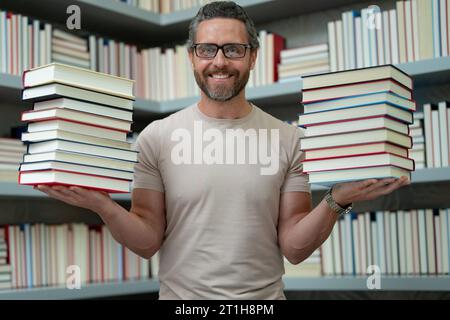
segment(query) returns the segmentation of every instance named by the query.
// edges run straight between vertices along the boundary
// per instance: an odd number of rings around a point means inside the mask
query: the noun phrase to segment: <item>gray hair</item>
[[[256,29],[253,22],[242,7],[231,1],[214,1],[200,8],[197,14],[190,23],[189,28],[189,37],[187,41],[187,47],[190,51],[194,43],[198,26],[203,21],[215,18],[229,18],[238,20],[244,22],[249,38],[249,43],[253,49],[259,48],[259,42]]]

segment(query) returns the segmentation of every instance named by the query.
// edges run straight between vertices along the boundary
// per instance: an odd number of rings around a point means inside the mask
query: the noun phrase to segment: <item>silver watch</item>
[[[338,204],[336,202],[333,198],[332,195],[332,187],[326,192],[325,197],[325,199],[329,207],[334,211],[340,216],[350,212],[351,211],[353,207],[353,203],[352,203],[345,208],[343,208]]]

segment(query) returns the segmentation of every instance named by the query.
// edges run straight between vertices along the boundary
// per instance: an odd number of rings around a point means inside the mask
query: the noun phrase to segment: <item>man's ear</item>
[[[250,49],[250,70],[253,70],[255,66],[256,63],[257,53],[259,49]]]

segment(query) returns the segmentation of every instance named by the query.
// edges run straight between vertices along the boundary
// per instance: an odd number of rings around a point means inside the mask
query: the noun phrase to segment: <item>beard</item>
[[[245,87],[249,79],[250,71],[248,70],[241,74],[241,73],[237,71],[227,70],[209,70],[205,71],[201,74],[194,70],[194,75],[196,82],[204,94],[209,98],[215,101],[224,102],[230,100],[238,95]],[[234,80],[232,84],[222,84],[210,85],[208,82],[209,74],[214,72],[226,72],[230,74]]]

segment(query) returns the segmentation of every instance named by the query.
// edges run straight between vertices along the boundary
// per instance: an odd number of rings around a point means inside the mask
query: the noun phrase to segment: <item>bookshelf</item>
[[[397,291],[447,291],[450,286],[450,276],[390,276],[381,276],[381,290],[368,290],[366,284],[367,278],[362,276],[318,277],[288,277],[282,279],[285,285],[285,291],[364,291],[368,292]],[[0,300],[52,300],[77,299],[112,298],[116,296],[145,294],[158,292],[159,284],[157,280],[147,279],[149,280],[137,280],[122,282],[111,282],[99,284],[91,284],[85,285],[79,290],[70,290],[64,287],[48,287],[24,289],[6,290],[0,290]]]
[[[441,168],[431,168],[421,169],[417,170],[412,173],[412,183],[416,184],[423,183],[450,182],[450,167],[445,167]],[[34,190],[32,187],[19,185],[15,183],[11,182],[0,182],[0,197],[16,197],[20,198],[27,197],[48,197],[44,193]],[[111,197],[115,200],[126,201],[130,201],[130,194],[115,194]],[[317,185],[312,185],[312,191],[323,191],[327,188]]]
[[[39,1],[7,0],[2,2],[3,8],[12,10],[57,24],[64,25],[67,17],[65,10],[69,4],[77,4],[81,7],[83,29],[96,34],[145,46],[155,46],[185,40],[189,21],[197,13],[198,8],[162,15],[153,13],[115,1],[107,0],[45,0]],[[96,298],[156,292],[159,284],[155,279],[142,280],[93,284],[86,285],[82,290],[69,290],[59,287],[54,288],[50,287],[12,290],[0,290],[0,299],[65,299]],[[353,0],[328,1],[322,0],[300,2],[295,0],[283,1],[283,6],[279,6],[280,0],[245,0],[237,2],[244,6],[257,25],[294,16],[352,5],[356,6],[358,2]],[[396,65],[401,69],[414,77],[415,86],[432,86],[450,82],[450,56],[401,64]],[[247,97],[258,105],[281,105],[290,104],[292,108],[299,108],[301,89],[301,80],[247,89]],[[284,279],[287,290],[323,290],[327,291],[348,290],[366,291],[366,278],[362,277],[342,276],[343,277],[289,278]],[[383,290],[436,291],[450,291],[450,277],[446,276],[382,276],[382,286]],[[162,115],[177,111],[197,101],[198,97],[189,97],[181,99],[159,102],[136,98],[134,108],[137,115]],[[0,74],[0,96],[4,102],[16,106],[27,106],[21,99],[21,80],[19,75]],[[420,169],[413,173],[412,180],[413,184],[450,182],[450,168],[434,168],[432,169]],[[32,198],[36,199],[48,197],[44,194],[34,190],[30,187],[20,186],[14,183],[0,183],[0,198],[12,198],[19,199]],[[114,195],[113,200],[130,201],[130,195]],[[325,191],[323,187],[313,186],[312,191]]]
[[[247,89],[247,97],[258,105],[264,106],[271,105],[283,105],[290,104],[293,108],[297,107],[300,111],[301,86],[302,88],[301,79],[297,81],[280,82],[265,86],[253,87]],[[450,56],[425,60],[414,62],[398,64],[399,68],[412,76],[416,87],[425,84],[428,86],[450,82]],[[155,114],[164,114],[178,111],[190,105],[199,99],[196,96],[167,101],[154,101],[137,98],[134,104],[134,109],[138,115]],[[20,76],[0,73],[0,95],[9,103],[22,106],[26,105],[26,102],[21,101],[21,81]]]
[[[46,0],[38,1],[16,0],[5,0],[1,2],[5,8],[63,25],[67,17],[66,8],[72,4],[78,5],[82,13],[82,26],[85,30],[118,39],[126,40],[130,42],[145,45],[159,45],[167,43],[168,39],[176,41],[182,41],[186,38],[188,24],[198,11],[198,7],[166,14],[158,14],[151,12],[119,2],[108,0]],[[320,0],[312,2],[307,1],[283,0],[283,6],[279,6],[280,0],[239,0],[235,2],[243,6],[254,20],[258,24],[294,16],[357,3],[355,0],[340,0],[332,1]]]

